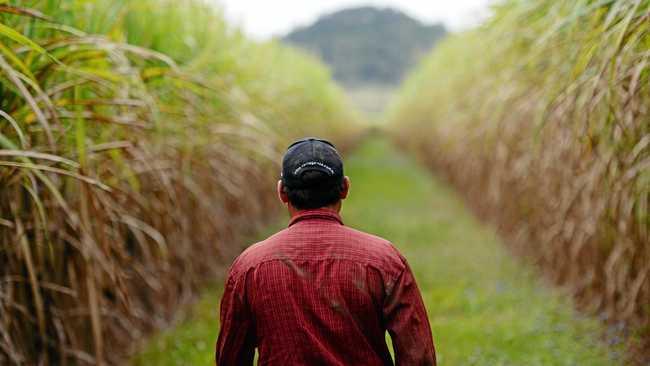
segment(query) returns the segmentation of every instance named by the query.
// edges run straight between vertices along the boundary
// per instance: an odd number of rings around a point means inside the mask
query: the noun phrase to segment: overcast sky
[[[397,8],[426,23],[442,22],[453,30],[459,30],[477,24],[488,12],[488,4],[494,2],[490,0],[370,0],[363,1],[353,0],[211,0],[223,8],[228,19],[235,24],[243,27],[247,34],[259,39],[264,39],[285,34],[296,26],[310,24],[321,15],[345,8],[364,5],[387,6]]]

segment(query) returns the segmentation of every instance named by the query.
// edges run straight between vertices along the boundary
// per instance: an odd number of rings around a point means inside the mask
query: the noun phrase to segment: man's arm
[[[239,278],[233,278],[231,273],[228,279],[221,302],[220,317],[221,327],[216,347],[216,364],[219,366],[252,366],[253,362],[255,346],[255,336],[250,309],[246,301],[245,286],[245,276],[239,276]]]
[[[412,366],[436,366],[436,359],[431,330],[426,312],[420,293],[408,264],[404,261],[405,267],[401,274],[396,279],[385,300],[383,309],[386,328],[391,337],[395,354],[395,366],[407,365]]]

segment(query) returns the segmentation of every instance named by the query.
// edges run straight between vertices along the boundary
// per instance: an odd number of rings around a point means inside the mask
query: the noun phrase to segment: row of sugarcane
[[[561,1],[545,0],[507,0],[494,5],[492,17],[482,27],[450,37],[431,54],[406,84],[392,116],[396,138],[401,145],[417,154],[428,166],[448,179],[463,195],[479,216],[495,224],[516,252],[538,263],[552,281],[569,289],[581,309],[600,316],[612,324],[623,324],[631,345],[630,358],[642,363],[648,362],[650,341],[650,0]]]
[[[242,240],[277,211],[273,188],[279,173],[279,152],[291,138],[308,133],[329,137],[344,146],[351,144],[358,116],[346,105],[341,92],[331,81],[328,71],[312,58],[272,42],[253,42],[225,23],[219,11],[200,0],[93,0],[37,0],[12,2],[0,1],[0,365],[49,365],[121,364],[145,334],[166,325],[178,307],[192,300],[199,286],[215,279],[227,261],[241,249]]]

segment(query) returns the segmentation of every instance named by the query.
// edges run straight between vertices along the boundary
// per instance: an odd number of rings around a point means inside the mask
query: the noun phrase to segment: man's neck
[[[296,216],[302,212],[307,211],[307,210],[298,209],[289,203],[287,206],[288,206],[288,211],[290,215],[290,219]],[[333,211],[337,213],[339,213],[341,209],[342,203],[341,205],[341,201],[339,201],[333,205],[325,206],[317,209],[324,209]]]

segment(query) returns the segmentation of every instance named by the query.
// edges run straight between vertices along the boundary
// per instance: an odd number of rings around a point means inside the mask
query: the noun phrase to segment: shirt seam
[[[391,274],[388,270],[369,263],[365,263],[356,261],[352,259],[342,258],[329,258],[332,259],[341,260],[360,264],[364,266],[364,268],[371,267],[379,271],[384,274],[388,277],[388,282],[384,284],[384,287],[390,286],[391,292],[384,295],[389,296],[394,290],[394,286],[398,279],[404,272],[406,270],[406,266],[403,263],[402,266],[396,275]],[[256,266],[251,266],[234,275],[229,277],[228,282],[233,281],[233,289],[235,284],[247,275],[250,271],[258,269]],[[282,262],[284,259],[278,258],[271,259],[265,260],[257,264],[258,266],[264,264],[272,262]],[[314,259],[313,261],[318,261],[321,259]],[[309,259],[306,261],[310,261]]]

